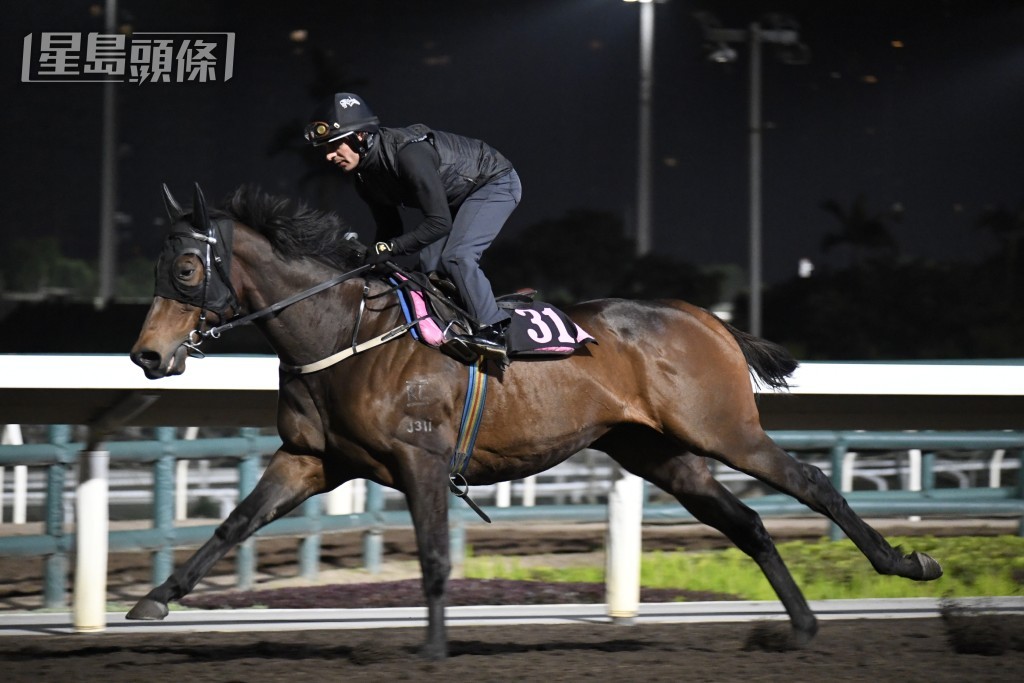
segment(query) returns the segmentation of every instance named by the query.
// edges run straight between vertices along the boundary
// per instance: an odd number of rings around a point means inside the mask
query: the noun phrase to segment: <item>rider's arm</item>
[[[403,230],[403,222],[399,211],[396,206],[379,202],[374,197],[361,182],[357,182],[355,188],[357,193],[366,203],[370,210],[376,226],[376,241],[390,241],[402,234]]]
[[[397,155],[396,164],[398,175],[414,193],[418,206],[423,213],[424,219],[414,230],[393,240],[398,254],[416,251],[448,235],[452,228],[452,218],[445,189],[438,171],[439,158],[436,151],[430,143],[424,141],[409,144]]]
[[[369,203],[368,205],[377,228],[376,240],[385,242],[393,240],[402,234],[403,230],[403,225],[400,213],[397,207],[391,205],[387,205],[374,203]]]

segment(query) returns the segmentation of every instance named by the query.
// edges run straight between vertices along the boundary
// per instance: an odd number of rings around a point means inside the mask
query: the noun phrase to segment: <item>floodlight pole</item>
[[[749,287],[749,332],[756,336],[761,336],[762,330],[762,180],[762,154],[761,143],[762,126],[761,103],[761,29],[757,22],[751,24],[748,34],[750,51],[749,68],[749,116],[748,120],[749,138]]]
[[[115,81],[107,80],[103,85],[103,112],[101,178],[100,235],[98,266],[99,282],[95,302],[96,308],[104,308],[114,296],[116,270],[116,233],[115,229],[117,176],[116,159],[116,100]],[[106,0],[105,17],[105,29],[108,34],[115,34],[116,28],[117,0]]]
[[[652,178],[651,155],[652,108],[653,100],[653,49],[655,18],[654,2],[650,0],[640,0],[640,50],[639,73],[638,114],[636,236],[636,255],[641,257],[650,252],[652,244],[651,225],[651,182]]]
[[[763,43],[794,45],[800,41],[797,31],[790,29],[762,29],[758,22],[753,22],[746,30],[709,27],[705,30],[706,39],[714,43],[747,43],[750,50],[748,127],[749,137],[749,332],[760,337],[762,330],[762,152],[761,146],[762,124],[761,102],[762,98],[762,62],[761,55]]]

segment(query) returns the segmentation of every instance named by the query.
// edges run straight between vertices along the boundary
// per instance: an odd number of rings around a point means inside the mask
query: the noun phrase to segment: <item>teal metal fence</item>
[[[886,432],[778,431],[769,433],[780,446],[789,451],[829,452],[832,479],[839,489],[843,457],[850,451],[923,450],[921,491],[855,491],[844,494],[854,509],[864,516],[1009,516],[1021,518],[1019,533],[1024,536],[1024,432]],[[173,520],[175,460],[225,458],[237,460],[239,498],[248,494],[255,486],[262,458],[274,452],[281,443],[277,436],[261,436],[256,429],[242,429],[239,436],[190,440],[177,439],[175,428],[158,428],[155,441],[120,441],[103,444],[113,462],[143,463],[153,467],[152,529],[110,531],[110,552],[143,551],[152,553],[152,582],[158,585],[173,571],[173,549],[201,544],[213,534],[216,525],[178,526]],[[19,465],[47,467],[45,516],[42,534],[0,537],[0,555],[42,557],[44,566],[44,602],[47,607],[64,607],[67,593],[68,556],[74,551],[74,538],[66,529],[62,500],[68,474],[84,445],[70,442],[69,427],[50,427],[49,443],[0,447],[0,466]],[[364,564],[374,572],[381,562],[383,528],[411,525],[407,510],[385,511],[381,487],[370,483],[367,490],[366,512],[346,515],[322,515],[319,497],[308,500],[297,513],[270,524],[256,536],[300,536],[299,561],[301,575],[312,578],[318,571],[322,533],[349,530],[364,530]],[[1001,449],[1014,454],[1019,464],[1016,485],[995,488],[935,488],[936,451],[957,449]],[[606,521],[608,509],[602,504],[496,508],[485,507],[494,521]],[[786,495],[766,495],[744,501],[763,516],[807,516],[809,509]],[[453,556],[464,552],[466,525],[481,522],[462,502],[453,503],[451,519]],[[236,553],[237,586],[244,590],[253,586],[256,567],[255,545],[250,539]],[[693,517],[678,504],[648,504],[644,507],[644,522],[688,521]],[[833,527],[831,537],[839,538],[839,531]]]

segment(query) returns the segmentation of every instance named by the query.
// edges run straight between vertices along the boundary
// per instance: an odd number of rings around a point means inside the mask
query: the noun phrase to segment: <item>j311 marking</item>
[[[433,432],[433,425],[431,420],[412,420],[407,423],[406,430],[408,433],[425,432]]]

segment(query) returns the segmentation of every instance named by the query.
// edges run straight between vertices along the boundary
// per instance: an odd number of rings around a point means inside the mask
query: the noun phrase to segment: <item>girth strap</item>
[[[469,366],[469,381],[456,447],[450,465],[449,489],[457,496],[465,500],[476,513],[485,521],[490,523],[490,519],[468,495],[469,486],[464,475],[468,468],[479,429],[482,419],[486,398],[488,376],[482,369],[483,359],[477,359],[476,363]]]
[[[469,366],[469,380],[459,433],[455,452],[450,465],[450,473],[464,475],[468,467],[481,421],[486,398],[488,376],[481,369],[482,359],[478,359],[473,365]]]

